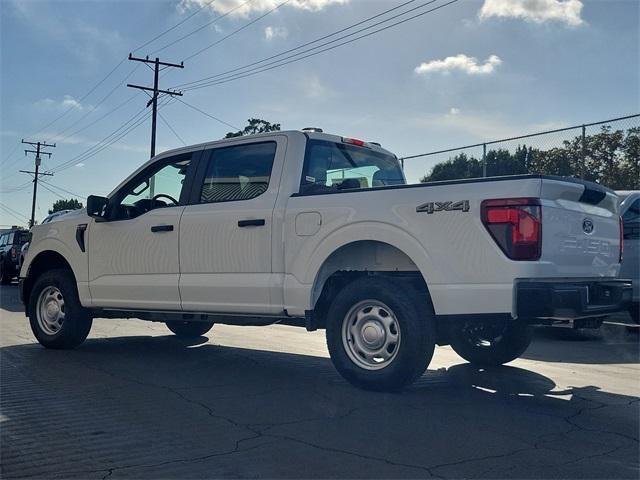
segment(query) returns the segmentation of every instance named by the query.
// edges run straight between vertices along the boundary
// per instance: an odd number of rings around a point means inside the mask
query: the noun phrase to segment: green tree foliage
[[[235,132],[230,132],[226,134],[225,138],[231,138],[262,133],[275,131],[279,131],[281,128],[281,124],[273,124],[267,121],[260,119],[252,118],[248,120],[248,124],[243,130]]]
[[[576,177],[600,183],[614,189],[640,189],[640,128],[631,128],[626,131],[614,130],[605,125],[598,133],[585,136],[584,141],[581,135],[563,142],[562,146],[545,150],[519,145],[514,154],[505,149],[489,150],[486,157],[488,176],[499,176],[529,173]],[[435,165],[429,174],[423,178],[421,182],[482,177],[482,160],[461,153],[446,161]]]
[[[76,199],[72,198],[73,199],[64,199],[58,200],[54,203],[52,207],[48,212],[50,214],[60,211],[65,210],[74,210],[83,208],[83,204]]]

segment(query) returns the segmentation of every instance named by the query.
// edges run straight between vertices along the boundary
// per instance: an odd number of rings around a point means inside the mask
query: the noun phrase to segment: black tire
[[[214,325],[214,322],[175,321],[165,322],[169,330],[179,337],[184,338],[196,338],[204,335],[212,329]]]
[[[473,364],[481,366],[495,366],[507,363],[521,356],[531,343],[533,336],[533,329],[524,322],[515,320],[499,320],[490,323],[470,320],[453,327],[451,334],[451,346],[456,353],[464,359]]]
[[[80,303],[75,279],[72,273],[66,269],[54,269],[45,272],[37,278],[29,298],[29,320],[32,331],[39,343],[47,348],[56,349],[72,349],[84,342],[90,331],[92,324],[92,319],[87,310]],[[63,298],[62,308],[56,307],[65,314],[61,325],[57,331],[52,334],[50,326],[48,332],[43,325],[48,323],[44,318],[39,321],[39,316],[44,317],[39,311],[39,301],[42,295],[43,303],[47,295],[44,290],[50,293],[56,288]]]
[[[431,306],[426,298],[421,299],[421,294],[400,282],[378,277],[364,277],[349,284],[338,293],[329,307],[326,322],[326,339],[332,362],[339,373],[353,385],[367,390],[382,391],[398,391],[412,383],[424,373],[433,355],[435,345],[434,320]],[[390,310],[398,331],[398,341],[393,350],[393,356],[385,366],[377,366],[375,370],[360,365],[353,359],[356,342],[348,339],[349,333],[343,333],[343,325],[346,330],[350,321],[356,331],[355,324],[358,320],[351,320],[347,318],[355,308],[366,307],[368,301],[384,304],[381,308]],[[360,330],[364,339],[366,324]],[[383,334],[385,345],[389,333]]]

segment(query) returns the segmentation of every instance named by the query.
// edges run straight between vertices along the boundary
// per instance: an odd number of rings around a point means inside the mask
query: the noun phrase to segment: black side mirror
[[[87,198],[87,214],[91,217],[96,219],[96,221],[103,221],[107,220],[106,216],[108,203],[108,198],[92,195]]]

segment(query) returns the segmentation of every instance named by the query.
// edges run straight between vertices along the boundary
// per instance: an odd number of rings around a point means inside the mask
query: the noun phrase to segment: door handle
[[[172,225],[156,225],[151,227],[151,232],[155,233],[162,232],[169,232],[174,230],[174,226]]]
[[[264,226],[265,224],[265,220],[263,219],[250,219],[248,220],[242,220],[238,221],[238,226],[242,228],[242,227],[257,226]]]

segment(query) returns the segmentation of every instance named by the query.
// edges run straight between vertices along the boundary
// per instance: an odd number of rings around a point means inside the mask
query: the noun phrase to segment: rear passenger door
[[[272,222],[286,145],[286,136],[275,136],[264,140],[240,141],[205,150],[195,180],[190,203],[185,209],[181,218],[179,252],[181,272],[179,286],[183,310],[228,313],[276,314],[282,312],[282,290],[272,271]]]

